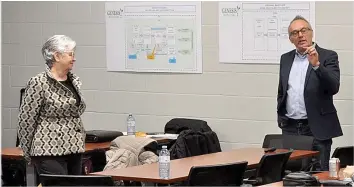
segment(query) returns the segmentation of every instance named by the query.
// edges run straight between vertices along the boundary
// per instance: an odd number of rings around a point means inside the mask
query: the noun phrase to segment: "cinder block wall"
[[[85,129],[99,129],[126,130],[125,123],[127,113],[131,112],[135,115],[137,122],[137,130],[144,131],[162,131],[167,121],[174,117],[187,117],[207,120],[213,130],[217,131],[223,150],[247,146],[260,146],[266,133],[279,133],[276,122],[276,99],[279,65],[218,64],[218,2],[202,2],[202,16],[203,74],[183,75],[179,74],[137,73],[106,72],[105,21],[105,2],[2,2],[2,147],[10,147],[15,145],[20,90],[26,83],[29,78],[44,70],[44,61],[41,56],[40,49],[44,41],[50,36],[56,34],[63,34],[68,35],[77,41],[77,61],[73,70],[81,77],[83,84],[83,90],[87,104],[87,110],[83,117]],[[335,97],[335,102],[344,132],[344,136],[334,140],[333,148],[339,146],[353,144],[353,57],[354,51],[353,42],[354,2],[316,2],[316,38],[319,45],[337,51],[339,55],[341,74],[341,86],[340,91]]]

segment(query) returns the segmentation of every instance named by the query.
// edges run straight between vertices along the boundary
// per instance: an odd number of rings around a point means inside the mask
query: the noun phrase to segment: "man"
[[[288,29],[290,42],[295,45],[296,49],[282,55],[280,62],[279,82],[277,102],[278,125],[282,130],[282,134],[293,135],[305,135],[314,137],[314,142],[313,149],[320,152],[319,156],[321,168],[315,169],[329,170],[329,161],[332,142],[332,138],[342,136],[343,134],[338,118],[336,109],[333,103],[333,96],[339,91],[340,83],[340,71],[339,67],[338,56],[336,52],[322,48],[312,41],[313,35],[313,31],[311,26],[307,20],[300,16],[296,16],[291,22]]]

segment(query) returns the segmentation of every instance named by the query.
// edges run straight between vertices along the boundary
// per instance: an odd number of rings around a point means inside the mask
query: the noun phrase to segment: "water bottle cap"
[[[167,146],[165,145],[162,146],[163,149],[167,149]]]

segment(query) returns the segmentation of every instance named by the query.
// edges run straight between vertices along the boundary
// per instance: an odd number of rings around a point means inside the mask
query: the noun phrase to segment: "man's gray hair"
[[[67,51],[75,50],[76,44],[76,42],[69,37],[64,35],[55,35],[51,37],[44,43],[41,51],[44,59],[45,60],[47,65],[51,68],[55,59],[54,60],[54,55],[56,52],[63,53]]]
[[[308,23],[310,29],[312,29],[311,24],[310,25],[309,21],[306,20],[303,16],[299,15],[295,16],[295,17],[290,23],[288,29],[288,33],[290,36],[290,27],[293,22],[299,20],[306,21],[304,22]]]

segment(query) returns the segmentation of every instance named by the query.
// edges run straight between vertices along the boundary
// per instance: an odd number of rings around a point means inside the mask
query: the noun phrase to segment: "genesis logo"
[[[118,9],[120,10],[109,10],[105,13],[110,17],[121,17],[123,14],[123,9]]]
[[[238,16],[240,8],[238,5],[237,7],[233,8],[222,8],[221,11],[222,12],[224,16]]]

